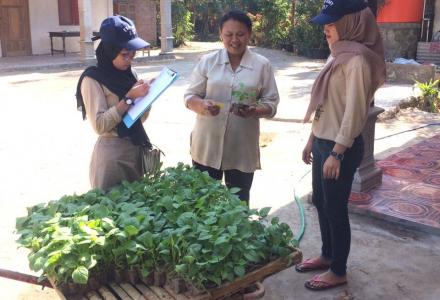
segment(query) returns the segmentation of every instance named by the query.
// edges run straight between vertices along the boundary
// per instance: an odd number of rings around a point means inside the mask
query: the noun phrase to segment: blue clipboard
[[[162,94],[178,77],[178,72],[174,71],[169,68],[164,67],[161,72],[155,79],[151,85],[148,93],[145,97],[140,97],[134,100],[134,104],[127,112],[123,118],[124,124],[129,128],[141,117]]]

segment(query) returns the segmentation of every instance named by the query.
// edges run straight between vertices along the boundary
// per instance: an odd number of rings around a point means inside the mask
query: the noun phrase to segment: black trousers
[[[355,140],[353,146],[345,151],[343,160],[341,166],[340,174],[337,180],[323,178],[323,166],[335,144],[335,142],[314,137],[312,149],[313,158],[312,171],[312,183],[313,189],[312,200],[317,209],[322,241],[322,249],[321,255],[331,262],[330,268],[336,275],[343,276],[346,274],[346,266],[351,244],[351,233],[348,212],[348,202],[354,175],[362,160],[364,153],[364,146],[362,137],[358,136]]]
[[[211,167],[205,166],[193,161],[193,167],[201,171],[208,171],[209,176],[217,180],[222,180],[224,173],[225,179],[225,183],[228,188],[236,187],[241,189],[237,194],[241,201],[245,201],[249,206],[250,190],[252,185],[254,173],[248,173],[233,169],[234,170],[219,170]]]

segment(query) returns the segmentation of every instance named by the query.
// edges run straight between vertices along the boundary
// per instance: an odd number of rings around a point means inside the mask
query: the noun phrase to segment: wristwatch
[[[134,103],[132,99],[126,96],[125,96],[121,99],[124,100],[127,105],[133,105]]]
[[[336,160],[341,161],[343,160],[344,156],[345,155],[341,153],[341,154],[338,153],[332,150],[330,153],[330,156],[333,156]]]

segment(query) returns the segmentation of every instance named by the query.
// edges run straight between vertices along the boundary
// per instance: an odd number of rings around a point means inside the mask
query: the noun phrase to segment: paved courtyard
[[[74,93],[81,68],[0,73],[0,96],[3,115],[0,119],[1,134],[0,143],[0,267],[29,273],[25,249],[16,249],[14,230],[15,218],[26,214],[26,206],[57,199],[66,194],[83,193],[89,189],[88,174],[89,159],[96,137],[88,123],[82,121],[80,113],[76,111]],[[440,267],[440,237],[357,215],[352,215],[352,249],[349,261],[349,286],[321,293],[306,291],[302,284],[310,275],[297,273],[291,268],[269,278],[264,283],[266,290],[265,299],[333,299],[348,295],[358,299],[440,299],[440,289],[437,278]],[[306,195],[310,190],[310,176],[300,179],[310,169],[301,162],[301,152],[311,127],[300,122],[306,109],[311,86],[324,61],[301,58],[282,51],[257,48],[256,51],[269,58],[274,67],[281,100],[276,118],[272,120],[262,120],[262,170],[256,173],[251,195],[251,207],[273,206],[271,213],[290,225],[296,234],[299,229],[299,216],[293,194]],[[145,126],[151,140],[165,152],[164,166],[171,166],[181,161],[190,163],[189,148],[189,137],[194,121],[194,114],[184,108],[182,96],[192,69],[200,56],[207,51],[222,46],[217,43],[194,43],[189,47],[176,50],[176,61],[143,63],[135,67],[142,78],[154,78],[166,64],[180,73],[180,78],[154,106]],[[409,109],[386,121],[376,124],[376,136],[381,137],[437,121],[439,116]],[[400,147],[407,147],[440,133],[438,125],[376,141],[375,147],[376,158],[384,158],[399,151]],[[0,289],[4,299],[58,299],[52,290],[0,278]],[[319,253],[320,237],[315,209],[305,201],[307,228],[300,247],[306,257]],[[377,104],[392,107],[403,97],[412,92],[409,86],[386,86],[378,92]],[[50,57],[42,59],[51,64]]]

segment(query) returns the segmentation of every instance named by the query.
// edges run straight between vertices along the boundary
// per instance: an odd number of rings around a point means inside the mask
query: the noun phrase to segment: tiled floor
[[[380,218],[397,222],[401,224],[406,224],[420,229],[426,231],[440,233],[440,134],[401,151],[383,160],[376,162],[383,169],[383,182],[380,187],[367,193],[352,193],[350,200],[350,209],[356,212],[360,212],[373,215]]]

